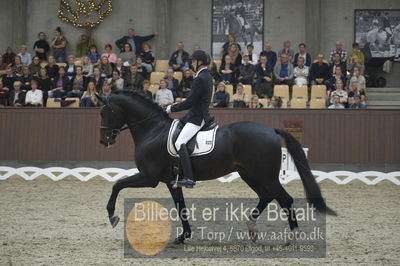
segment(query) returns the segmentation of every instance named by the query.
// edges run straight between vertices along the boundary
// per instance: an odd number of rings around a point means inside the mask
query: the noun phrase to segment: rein
[[[111,133],[113,136],[117,136],[120,132],[130,128],[132,125],[132,127],[142,123],[155,117],[159,114],[158,113],[154,113],[154,114],[137,122],[131,123],[127,123],[127,126],[123,127],[119,129],[111,128],[107,126],[100,126],[100,129],[111,129]]]

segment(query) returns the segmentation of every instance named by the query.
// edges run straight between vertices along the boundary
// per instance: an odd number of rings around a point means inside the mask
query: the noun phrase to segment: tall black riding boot
[[[193,170],[192,171],[191,161],[189,153],[185,144],[182,144],[179,151],[178,152],[180,159],[181,166],[183,171],[183,178],[179,180],[178,179],[177,185],[180,187],[193,188],[193,187],[196,183],[194,179]]]

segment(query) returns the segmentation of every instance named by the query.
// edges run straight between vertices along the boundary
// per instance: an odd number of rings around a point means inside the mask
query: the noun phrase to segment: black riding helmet
[[[194,51],[190,58],[192,60],[202,61],[203,63],[200,65],[196,65],[195,68],[196,66],[195,70],[197,71],[197,68],[200,66],[204,65],[208,66],[209,65],[211,61],[210,56],[206,51],[202,50],[197,50],[195,51]]]

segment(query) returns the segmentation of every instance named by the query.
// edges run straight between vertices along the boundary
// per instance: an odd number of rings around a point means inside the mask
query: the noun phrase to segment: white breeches
[[[196,125],[192,123],[186,123],[179,135],[175,143],[175,147],[177,151],[179,151],[182,144],[187,144],[188,141],[194,136],[195,136],[198,131],[203,127],[205,123],[204,120],[203,120],[200,126]]]

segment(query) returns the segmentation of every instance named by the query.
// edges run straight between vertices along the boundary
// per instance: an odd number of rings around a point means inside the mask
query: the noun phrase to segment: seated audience
[[[128,65],[130,64],[125,64],[124,66],[123,60],[121,58],[117,58],[117,61],[115,65],[114,63],[114,69],[118,70],[121,74],[121,77],[125,78],[129,71],[130,66]]]
[[[343,45],[340,41],[336,41],[335,45],[336,47],[335,49],[331,51],[329,59],[331,64],[334,60],[334,57],[337,52],[340,56],[342,62],[346,63],[347,59],[347,52],[343,49]]]
[[[227,53],[230,57],[232,64],[234,64],[237,69],[241,64],[242,62],[242,57],[239,50],[238,45],[237,43],[232,43],[229,45],[228,52],[229,53]]]
[[[155,101],[158,104],[162,107],[165,107],[173,103],[174,101],[173,95],[171,89],[170,91],[167,87],[168,84],[166,80],[161,80],[159,90],[156,92]]]
[[[366,105],[362,103],[362,100],[360,95],[355,95],[354,98],[353,103],[349,105],[349,108],[352,109],[365,109],[366,107]]]
[[[333,75],[335,74],[335,69],[336,67],[340,67],[342,71],[342,72],[344,75],[347,71],[346,63],[342,61],[339,53],[335,53],[333,59],[333,61],[330,66],[330,74]]]
[[[76,55],[77,57],[81,57],[86,55],[89,53],[91,53],[91,47],[93,46],[97,47],[96,41],[88,34],[82,34],[80,39],[77,43],[76,48]],[[97,48],[96,49],[97,51]]]
[[[22,64],[25,65],[30,65],[32,62],[32,58],[31,54],[27,51],[27,46],[25,45],[21,45],[20,51],[21,52],[17,55],[20,56]]]
[[[113,92],[118,91],[122,91],[124,88],[124,80],[125,79],[121,78],[120,73],[117,69],[114,69],[112,73],[112,78],[109,79],[108,82],[111,83],[111,88]]]
[[[354,68],[357,67],[359,68],[361,76],[362,75],[364,75],[364,71],[365,67],[364,65],[360,63],[359,58],[357,55],[353,55],[351,58],[349,55],[349,64],[347,65],[347,69],[350,73],[350,76],[353,76]]]
[[[256,67],[250,63],[250,60],[249,55],[245,55],[243,58],[243,64],[239,66],[239,72],[237,80],[243,84],[250,85],[254,84],[253,83],[254,76]]]
[[[134,52],[132,51],[132,47],[130,43],[125,43],[123,52],[121,52],[119,57],[121,58],[124,64],[130,64],[128,65],[134,64],[136,60],[136,56]],[[106,56],[107,60],[109,59]]]
[[[112,45],[110,44],[106,44],[104,50],[105,48],[105,52],[101,55],[101,58],[105,56],[108,57],[108,61],[111,63],[115,64],[117,62],[117,58],[118,58],[116,54],[112,52]]]
[[[142,46],[142,51],[140,54],[141,59],[142,57],[143,62],[143,66],[146,67],[148,73],[151,73],[154,69],[154,61],[155,59],[153,53],[152,53],[150,44],[145,42]]]
[[[253,95],[251,98],[249,105],[249,108],[253,109],[257,109],[264,108],[263,104],[259,102],[259,97],[257,95]]]
[[[47,54],[50,50],[50,48],[49,44],[46,39],[46,35],[44,32],[40,32],[38,35],[39,40],[37,40],[34,44],[33,48],[36,53],[36,56],[38,56],[42,62],[45,61],[46,61],[47,55]]]
[[[75,75],[75,56],[71,55],[67,57],[69,58],[68,59],[66,69],[66,75],[69,79],[70,81]]]
[[[80,101],[80,107],[96,107],[98,102],[98,100],[96,96],[96,89],[95,84],[93,81],[89,81],[87,85],[87,89],[86,90],[83,94]]]
[[[53,55],[55,58],[57,63],[64,63],[66,60],[66,53],[67,39],[62,35],[61,28],[59,27],[57,27],[54,33],[56,34],[50,44],[50,46],[53,50]]]
[[[87,86],[87,80],[85,76],[83,75],[82,68],[81,66],[76,66],[76,72],[75,76],[71,79],[70,83],[69,90],[67,93],[67,97],[71,97],[70,98],[74,97],[81,98],[84,90]]]
[[[54,85],[53,84],[52,80],[48,77],[47,72],[45,68],[41,68],[39,72],[39,77],[35,78],[38,82],[38,89],[42,91],[43,93],[44,106],[46,106],[46,104],[48,97],[48,92],[52,90]]]
[[[258,55],[254,53],[253,54],[254,49],[254,45],[252,44],[248,44],[247,47],[247,54],[246,54],[249,58],[249,63],[255,66],[258,62]]]
[[[308,84],[309,68],[309,67],[304,64],[305,58],[300,56],[301,57],[296,58],[295,61],[297,58],[297,65],[294,69],[295,84],[299,86],[307,85]]]
[[[352,83],[354,82],[358,82],[360,85],[361,89],[366,89],[366,82],[365,77],[361,75],[360,70],[358,67],[354,67],[353,70],[353,74],[350,79],[348,88],[352,88]]]
[[[340,97],[338,95],[334,95],[332,99],[332,104],[327,108],[332,109],[343,109],[345,108],[343,104],[340,103]]]
[[[246,108],[248,105],[250,100],[250,96],[252,95],[246,95],[244,92],[244,88],[242,83],[238,83],[236,87],[236,92],[233,96],[233,107]]]
[[[43,95],[42,91],[38,89],[38,84],[37,80],[32,80],[31,83],[31,90],[30,90],[26,93],[25,102],[25,106],[36,107],[44,106],[43,105]]]
[[[192,71],[190,69],[186,69],[183,74],[183,77],[181,81],[179,86],[180,88],[180,93],[182,98],[187,98],[189,95],[192,87],[193,79]]]
[[[8,105],[9,95],[10,92],[9,88],[5,87],[1,79],[0,80],[0,107],[4,107]]]
[[[147,71],[147,69],[143,64],[142,58],[139,55],[136,59],[137,73],[142,76],[143,80],[148,79],[149,79],[149,75]]]
[[[135,35],[135,30],[131,28],[129,28],[127,34],[128,32],[127,36],[125,36],[115,42],[116,46],[121,50],[121,53],[124,49],[124,44],[129,43],[132,48],[132,51],[136,54],[140,54],[142,51],[142,44],[152,39],[157,33],[145,36],[141,36]]]
[[[101,57],[99,53],[96,45],[91,45],[89,48],[89,52],[87,54],[88,58],[89,57],[91,64],[96,65],[100,64]]]
[[[348,103],[351,109],[351,105],[356,103],[355,101],[355,97],[358,96],[360,99],[359,103],[357,103],[357,106],[359,108],[366,108],[366,103],[365,101],[366,97],[365,90],[360,88],[362,87],[360,85],[358,82],[353,82],[352,85],[351,90],[348,94]]]
[[[29,71],[31,75],[31,76],[38,77],[41,67],[42,69],[40,62],[40,58],[38,56],[34,56],[32,60],[32,62],[29,66]]]
[[[3,59],[3,57],[0,53],[0,75],[4,75],[5,74],[5,70],[7,66],[4,62]]]
[[[273,70],[272,69],[268,63],[268,60],[266,55],[261,55],[260,58],[260,63],[256,65],[255,71],[256,79],[255,91],[258,97],[261,98],[271,98],[273,94],[273,78],[272,74]]]
[[[82,59],[82,67],[83,75],[86,77],[91,77],[93,74],[93,65],[90,60],[88,56],[83,56]]]
[[[113,65],[109,62],[107,57],[102,57],[101,62],[99,66],[99,67],[101,74],[102,77],[107,78],[111,77],[113,68]]]
[[[9,97],[8,104],[11,106],[17,107],[21,107],[25,105],[26,92],[22,91],[21,88],[21,82],[19,81],[15,81],[13,85],[13,89],[9,92]]]
[[[220,81],[220,77],[219,70],[214,60],[211,60],[210,69],[210,73],[213,79],[213,84],[214,84]],[[191,68],[192,71],[195,71],[193,70],[195,69]]]
[[[283,54],[286,54],[288,57],[288,62],[293,62],[294,56],[295,56],[294,52],[291,48],[290,49],[291,45],[290,41],[286,41],[283,43],[283,47],[282,49],[278,51],[278,58],[281,58]]]
[[[313,63],[310,69],[309,77],[311,82],[311,85],[324,85],[329,86],[330,70],[329,66],[328,64],[324,62],[324,56],[321,52],[317,57],[317,62]]]
[[[149,91],[150,87],[151,84],[149,80],[144,80],[142,85],[143,91],[143,93],[145,97],[146,98],[152,101],[153,101],[153,96],[150,90]]]
[[[32,77],[30,74],[28,66],[23,66],[22,68],[22,72],[20,77],[18,77],[18,80],[21,81],[22,85],[22,87],[21,89],[26,91],[30,89],[30,88]]]
[[[358,58],[358,62],[362,65],[364,65],[365,61],[364,53],[360,51],[359,46],[359,44],[355,42],[355,43],[352,44],[352,51],[348,53],[349,62],[347,63],[351,64],[351,61],[352,57],[356,56]]]
[[[97,93],[98,92],[100,92],[103,86],[104,81],[104,77],[101,76],[100,68],[97,66],[96,65],[93,69],[93,78],[92,76],[91,81],[93,81],[95,85]]]
[[[308,68],[310,67],[312,62],[311,60],[311,56],[306,50],[306,46],[304,43],[300,43],[298,47],[299,48],[299,52],[295,54],[293,63],[294,67],[297,67],[299,58],[303,58],[304,60],[304,65],[308,67]]]
[[[15,59],[16,55],[12,49],[11,47],[7,47],[6,51],[3,55],[3,63],[7,65],[11,65],[15,63]]]
[[[189,60],[189,55],[184,49],[184,43],[182,42],[178,42],[177,45],[177,50],[173,52],[169,60],[169,65],[173,70],[174,71],[179,71],[183,72],[184,70],[185,63]]]
[[[59,67],[56,63],[54,56],[49,56],[48,59],[48,63],[45,67],[46,70],[49,77],[53,80],[58,76]]]
[[[274,68],[274,72],[275,84],[285,84],[289,86],[291,86],[293,81],[294,72],[293,65],[289,62],[290,58],[286,53],[282,53],[280,57],[282,59],[281,60],[277,62]]]
[[[328,88],[332,91],[335,90],[335,85],[338,80],[341,80],[342,84],[344,85],[348,84],[346,82],[346,76],[342,73],[342,69],[341,66],[337,66],[335,69],[335,73],[334,74],[329,80],[329,84]]]
[[[12,88],[14,84],[14,81],[18,80],[18,77],[13,74],[12,68],[11,66],[7,66],[5,69],[4,73],[1,77],[2,80],[5,87]]]
[[[235,65],[233,63],[229,54],[226,54],[223,58],[219,69],[220,79],[222,81],[226,83],[234,84],[236,83],[236,79],[237,69]]]
[[[174,100],[179,97],[181,97],[181,96],[179,92],[179,82],[178,80],[174,78],[174,72],[172,68],[168,68],[166,72],[166,76],[164,78],[167,82],[167,88],[172,91],[174,98]]]
[[[267,61],[270,68],[273,69],[274,69],[275,65],[277,61],[277,56],[276,52],[272,51],[272,45],[270,42],[266,42],[264,48],[264,49],[260,54],[260,59],[262,55],[263,56],[266,56],[268,61]]]
[[[126,75],[124,85],[125,86],[124,90],[133,91],[140,91],[142,86],[143,78],[142,76],[137,73],[137,67],[136,65],[132,65],[131,67],[130,65],[130,70],[128,74]]]
[[[111,83],[110,85],[107,79],[103,84],[102,88],[100,90],[100,96],[101,96],[106,99],[107,99],[111,96],[112,92],[111,87]],[[101,102],[98,102],[99,107],[100,106],[101,106],[105,105]]]
[[[273,96],[272,98],[271,96],[270,104],[269,102],[268,108],[273,109],[278,109],[282,107],[282,101],[281,97],[277,96]]]
[[[61,98],[66,96],[66,93],[69,87],[69,83],[70,83],[69,79],[66,75],[66,71],[64,67],[60,67],[58,72],[58,76],[54,79],[54,83],[53,87],[55,87],[50,91],[49,92],[49,97],[57,98]]]
[[[342,106],[346,106],[347,104],[348,99],[348,95],[346,91],[344,89],[344,85],[341,80],[337,80],[337,81],[335,84],[335,90],[329,93],[328,91],[328,93],[330,97],[330,103],[334,103],[333,99],[335,95],[336,96],[339,96],[340,100],[340,103],[344,105]]]
[[[21,77],[22,75],[22,70],[24,66],[22,63],[21,59],[18,55],[14,57],[14,63],[12,65],[12,71],[13,75],[17,77]]]
[[[228,53],[228,50],[231,44],[233,43],[237,43],[236,38],[237,37],[233,34],[229,34],[227,37],[227,40],[223,45],[220,53],[221,57],[221,58],[226,54]],[[238,43],[238,47],[239,51],[241,51],[241,47]]]
[[[230,97],[229,93],[226,92],[226,85],[222,82],[220,82],[217,87],[217,89],[213,96],[213,98],[212,102],[214,107],[228,107]]]

